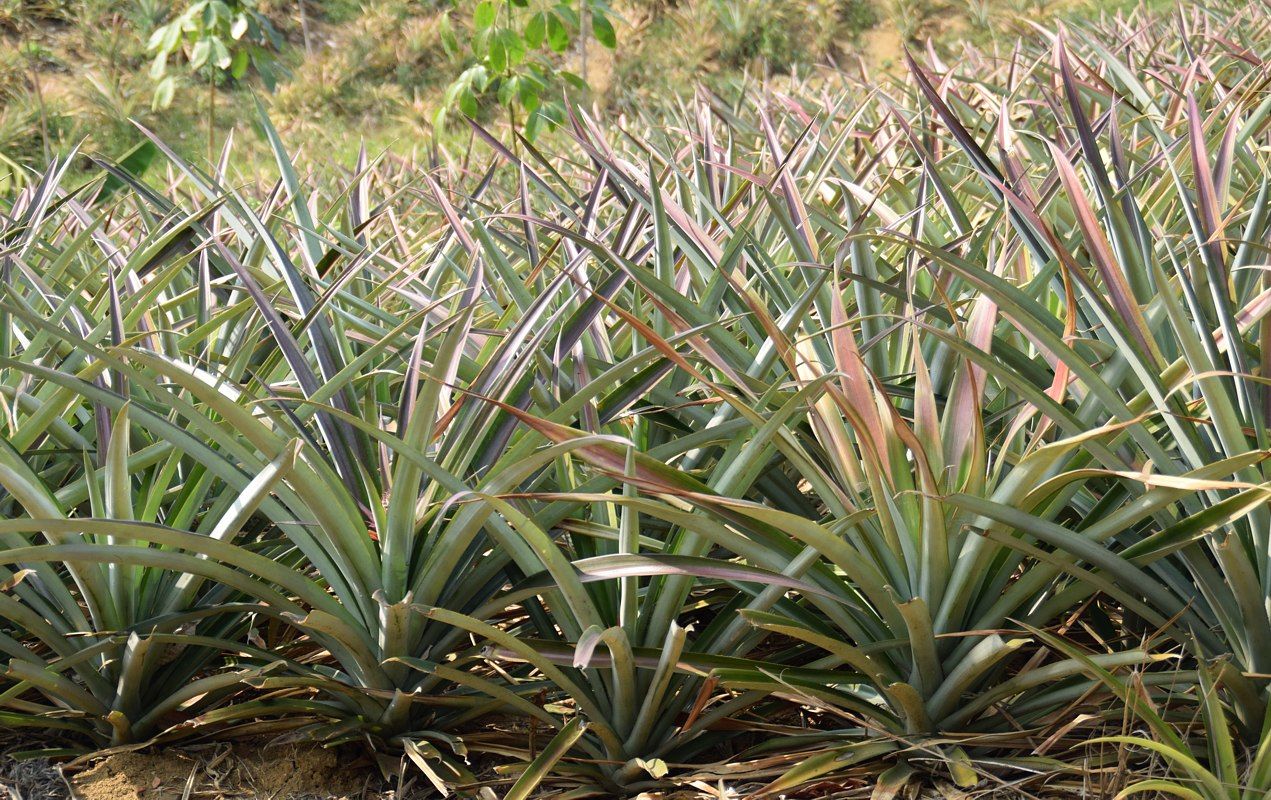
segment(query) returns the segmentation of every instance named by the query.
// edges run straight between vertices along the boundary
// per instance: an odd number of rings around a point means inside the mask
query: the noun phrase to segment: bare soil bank
[[[314,745],[251,743],[231,746],[222,744],[190,749],[175,748],[158,752],[127,752],[110,755],[89,764],[84,768],[60,774],[57,766],[42,762],[11,762],[0,767],[0,797],[22,800],[231,800],[407,800],[413,795],[408,784],[406,792],[384,789],[384,783],[371,760],[355,751],[325,749]]]

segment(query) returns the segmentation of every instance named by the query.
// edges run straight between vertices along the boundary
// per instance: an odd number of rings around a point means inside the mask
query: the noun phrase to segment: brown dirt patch
[[[895,26],[885,21],[877,26],[866,31],[861,38],[861,55],[869,65],[878,68],[886,68],[900,63],[903,57],[905,41]]]
[[[196,767],[187,760],[168,754],[154,754],[125,753],[110,756],[74,780],[77,794],[86,800],[156,800],[160,798],[180,798],[187,780]]]
[[[155,753],[119,753],[107,757],[72,779],[76,797],[82,800],[181,800],[189,786],[191,798],[221,798],[237,800],[350,800],[363,797],[366,787],[373,779],[370,764],[356,755],[310,745],[257,746],[238,745],[203,751],[173,750]]]

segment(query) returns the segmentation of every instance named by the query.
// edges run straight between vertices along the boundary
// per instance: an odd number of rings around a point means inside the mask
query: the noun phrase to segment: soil
[[[864,32],[861,41],[860,52],[868,65],[878,68],[886,68],[900,63],[903,57],[905,42],[899,32],[893,25],[881,24]]]
[[[112,754],[71,778],[76,800],[182,800],[186,798],[223,798],[227,800],[358,800],[385,795],[369,793],[369,786],[379,782],[367,760],[311,745],[251,746],[238,745],[199,751],[170,750],[155,754],[137,752]]]

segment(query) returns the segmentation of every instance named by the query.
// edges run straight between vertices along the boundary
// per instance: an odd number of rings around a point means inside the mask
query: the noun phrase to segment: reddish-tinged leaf
[[[1083,241],[1099,274],[1102,279],[1112,305],[1145,355],[1153,357],[1157,350],[1150,342],[1150,336],[1136,301],[1121,268],[1114,256],[1110,245],[1100,225],[1071,163],[1061,149],[1052,144],[1050,148],[1063,185],[1070,198],[1072,208],[1083,235]]]

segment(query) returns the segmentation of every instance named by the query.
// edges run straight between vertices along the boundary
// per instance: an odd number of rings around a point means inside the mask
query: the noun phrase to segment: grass
[[[484,768],[498,763],[505,795],[627,796],[725,785],[748,796],[852,790],[864,776],[882,792],[935,788],[1247,799],[1265,792],[1271,522],[1268,238],[1266,6],[1219,6],[1110,13],[1082,25],[964,48],[956,63],[930,51],[880,79],[831,71],[645,105],[638,96],[620,119],[576,105],[566,127],[534,143],[481,118],[413,155],[361,151],[327,162],[289,149],[304,129],[274,125],[283,96],[251,110],[258,152],[203,164],[143,125],[131,160],[52,153],[48,166],[0,202],[0,397],[0,646],[8,660],[0,703],[5,723],[44,731],[52,756],[202,739],[303,738],[400,756],[438,789],[476,797]]]
[[[289,74],[275,93],[268,92],[254,79],[219,82],[212,151],[234,137],[233,170],[246,178],[261,174],[274,160],[255,123],[254,97],[263,99],[302,163],[319,154],[351,166],[363,144],[372,155],[388,151],[400,157],[422,156],[436,143],[458,150],[469,136],[462,124],[435,132],[432,123],[446,87],[465,66],[462,55],[447,54],[438,31],[442,14],[432,6],[396,1],[366,6],[329,0],[307,3],[306,28],[301,27],[294,4],[270,0],[263,5],[286,40],[279,57]],[[144,0],[58,0],[48,3],[11,0],[0,15],[0,76],[6,84],[0,116],[1,190],[10,192],[28,168],[42,166],[52,153],[65,154],[77,145],[118,160],[144,141],[128,120],[139,119],[184,157],[207,167],[207,81],[199,75],[185,75],[171,107],[152,110],[153,86],[145,44],[150,32],[166,18],[165,5]],[[766,4],[751,0],[704,0],[675,4],[639,1],[618,6],[623,44],[615,55],[596,47],[590,55],[590,96],[582,99],[614,113],[667,111],[700,83],[734,100],[755,80],[786,75],[814,76],[828,63],[851,65],[860,57],[873,66],[899,65],[901,10],[859,1],[785,0]],[[975,24],[973,9],[957,2],[910,4],[907,31],[916,44],[929,35],[948,53],[963,39],[985,42],[1012,37],[1025,17],[1089,13],[1062,5],[1023,5],[1005,0],[984,8],[987,25]],[[564,67],[582,69],[577,52],[563,56]],[[74,163],[72,176],[86,179],[90,173]],[[501,123],[497,109],[487,110],[490,125]],[[694,47],[665,46],[692,40]]]

